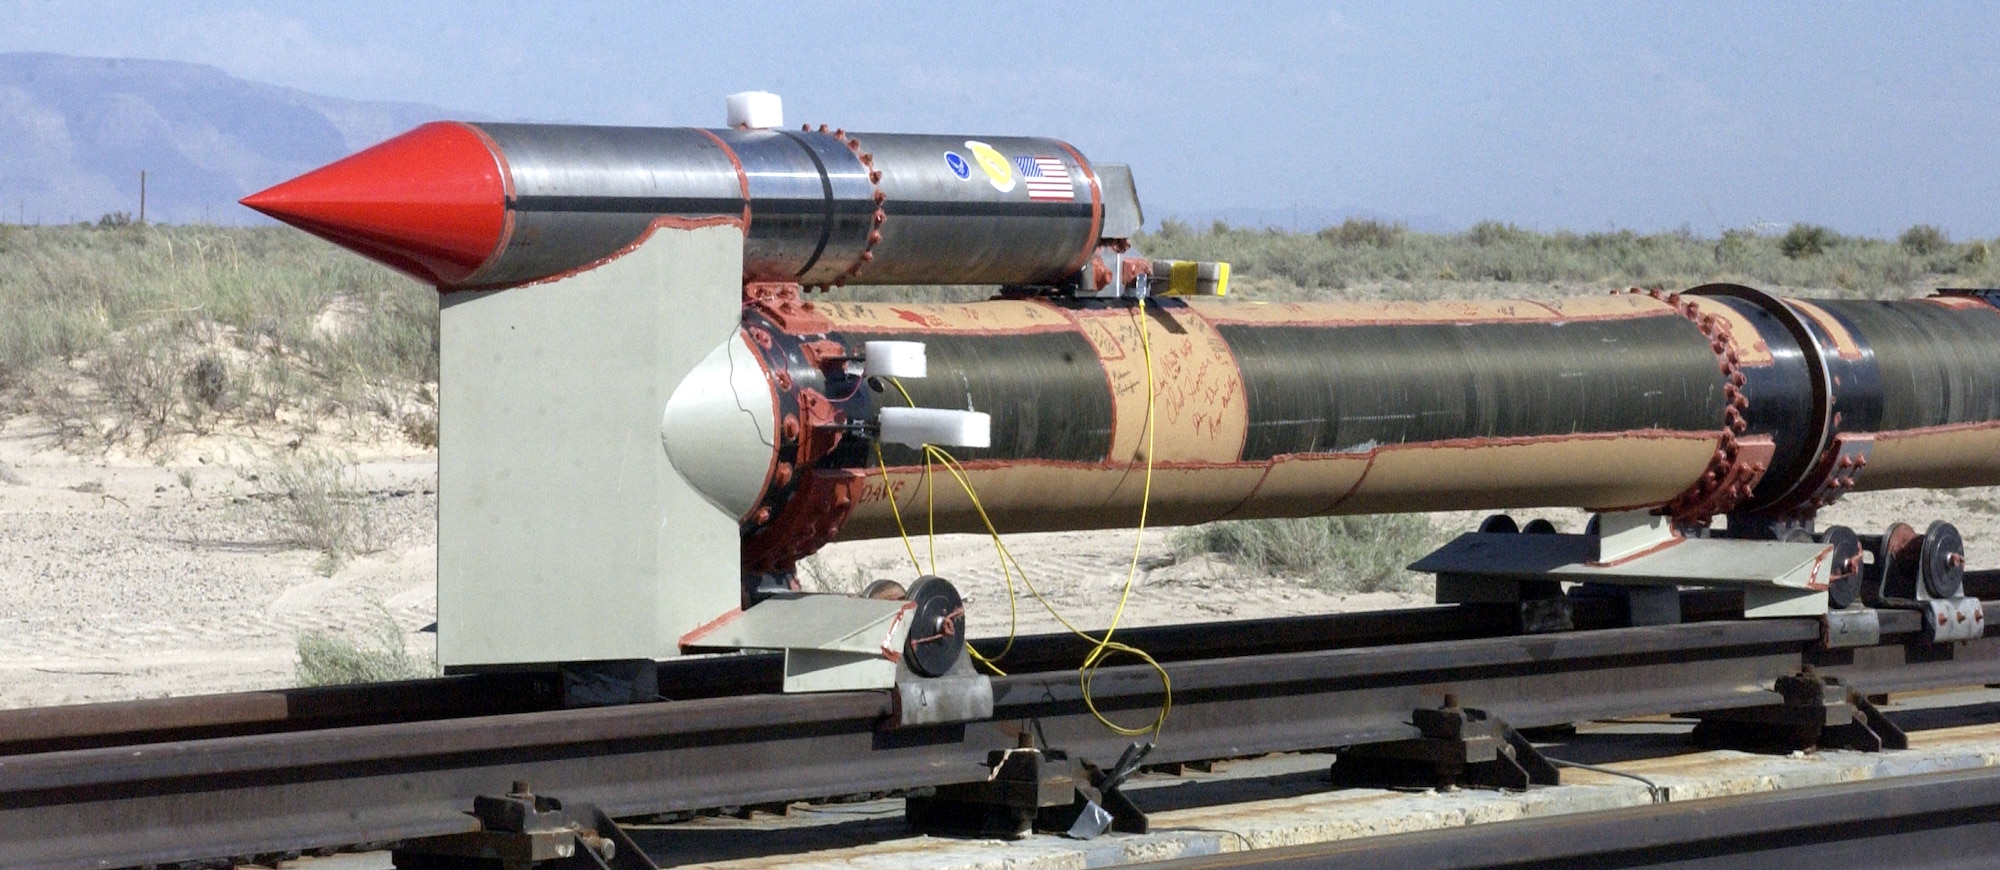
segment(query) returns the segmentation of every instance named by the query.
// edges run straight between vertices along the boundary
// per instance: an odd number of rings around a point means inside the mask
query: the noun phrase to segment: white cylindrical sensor
[[[948,447],[985,448],[990,446],[991,417],[988,413],[948,409],[897,407],[882,407],[879,416],[879,439],[884,442],[916,447],[926,444]]]
[[[770,129],[783,126],[782,100],[778,95],[765,91],[747,91],[728,95],[726,99],[727,121],[726,126],[733,128]]]
[[[866,341],[861,373],[866,377],[923,378],[927,376],[927,357],[924,343],[908,341]]]

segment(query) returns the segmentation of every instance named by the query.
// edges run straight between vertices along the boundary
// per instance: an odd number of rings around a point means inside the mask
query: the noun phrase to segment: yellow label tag
[[[989,144],[979,141],[967,140],[964,145],[973,153],[975,161],[986,175],[994,188],[1003,193],[1009,192],[1016,186],[1012,165],[1004,156]]]

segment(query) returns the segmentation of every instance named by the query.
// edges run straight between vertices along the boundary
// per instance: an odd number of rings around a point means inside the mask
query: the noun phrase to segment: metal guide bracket
[[[968,653],[961,651],[959,659],[945,675],[926,678],[911,671],[905,662],[899,666],[894,698],[896,707],[895,725],[904,727],[980,721],[991,717],[994,709],[994,696],[991,678],[974,670]]]
[[[1442,708],[1413,710],[1411,723],[1423,735],[1417,739],[1342,748],[1331,770],[1332,781],[1340,787],[1423,787],[1452,788],[1462,786],[1522,790],[1532,785],[1555,785],[1560,783],[1560,772],[1524,737],[1504,721],[1481,710],[1459,707],[1455,696],[1447,695]]]
[[[784,651],[784,691],[796,692],[895,689],[899,658],[911,627],[909,602],[826,594],[786,593],[776,595],[681,639],[684,650],[746,649],[778,649]]]
[[[1519,593],[1506,594],[1532,582],[1608,583],[1626,586],[1643,598],[1647,589],[1671,590],[1679,586],[1706,586],[1743,589],[1749,617],[1820,616],[1827,612],[1827,586],[1832,577],[1831,546],[1819,543],[1685,537],[1676,534],[1666,518],[1632,514],[1603,514],[1595,534],[1533,534],[1487,531],[1464,534],[1410,566],[1411,570],[1437,574],[1439,603],[1488,603],[1521,599]],[[1648,617],[1642,622],[1678,621]],[[1640,623],[1635,602],[1635,625]]]
[[[1831,649],[1873,646],[1880,642],[1881,632],[1881,620],[1879,612],[1871,608],[1856,607],[1848,609],[1830,611],[1825,615],[1822,646]]]
[[[649,857],[612,819],[592,804],[564,802],[551,796],[532,794],[527,783],[516,782],[508,795],[475,797],[472,815],[481,823],[482,831],[407,841],[392,851],[392,861],[398,870],[638,870],[659,870]]]
[[[1700,712],[1692,715],[1699,720],[1693,734],[1697,746],[1781,752],[1839,748],[1870,752],[1908,748],[1908,737],[1867,698],[1831,677],[1820,676],[1809,671],[1777,680],[1773,689],[1783,698],[1779,704]]]
[[[931,795],[906,798],[906,820],[918,833],[1020,839],[1038,831],[1064,834],[1089,840],[1108,830],[1123,833],[1146,833],[1151,825],[1147,816],[1122,791],[1122,784],[1141,767],[1153,744],[1132,743],[1111,768],[1102,768],[1057,749],[1033,747],[1032,730],[1023,729],[1020,747],[989,753],[990,776],[985,781],[936,787]]]

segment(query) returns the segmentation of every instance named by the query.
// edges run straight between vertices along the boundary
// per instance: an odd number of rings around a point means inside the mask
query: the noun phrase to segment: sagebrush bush
[[[1913,254],[1919,256],[1929,256],[1946,250],[1950,245],[1948,237],[1941,228],[1927,224],[1919,224],[1911,227],[1902,233],[1898,240],[1900,245]]]
[[[435,661],[411,654],[405,646],[402,632],[390,614],[382,610],[360,639],[322,629],[310,629],[299,634],[296,640],[296,679],[299,686],[317,686],[388,682],[437,676],[438,670]]]
[[[380,550],[382,529],[376,525],[373,495],[360,486],[352,466],[340,457],[318,452],[302,452],[244,475],[255,482],[261,499],[272,507],[271,536],[274,542],[319,551],[324,558],[322,567],[330,573],[350,556]]]
[[[1412,591],[1422,587],[1424,580],[1405,567],[1428,553],[1436,544],[1437,532],[1425,515],[1403,515],[1369,515],[1226,521],[1185,528],[1174,536],[1174,547],[1182,557],[1211,553],[1248,568],[1304,579],[1331,592]]]
[[[1782,253],[1790,259],[1799,259],[1820,255],[1840,241],[1840,237],[1827,227],[1803,223],[1795,223],[1780,239],[1779,246]]]

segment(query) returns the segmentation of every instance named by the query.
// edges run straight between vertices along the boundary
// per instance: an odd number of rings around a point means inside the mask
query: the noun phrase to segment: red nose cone
[[[241,200],[244,205],[441,287],[462,283],[496,252],[507,231],[507,179],[500,159],[479,130],[458,122],[434,122]]]

